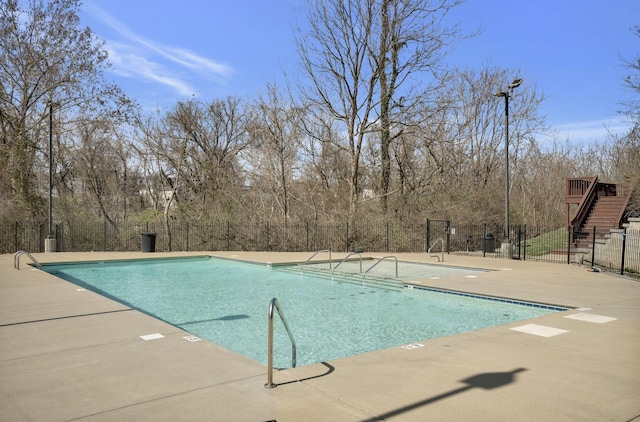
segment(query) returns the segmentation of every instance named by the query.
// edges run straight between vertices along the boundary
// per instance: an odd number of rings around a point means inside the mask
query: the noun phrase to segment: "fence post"
[[[189,228],[189,223],[187,220],[186,225],[186,250],[188,253],[190,249]]]
[[[18,251],[19,250],[18,243],[18,222],[16,221],[14,225],[14,251]]]
[[[349,249],[349,222],[347,222],[346,225],[346,237],[345,241],[346,249],[345,249],[348,253]]]
[[[486,252],[487,246],[486,248],[487,236],[487,224],[485,223],[483,223],[483,233],[481,245],[482,245],[483,257],[486,257]]]
[[[268,221],[266,224],[266,234],[265,232],[266,242],[265,247],[266,251],[270,251],[270,224]]]
[[[308,253],[309,249],[309,223],[308,220],[305,224],[306,234],[306,250]]]
[[[390,247],[389,232],[390,228],[389,223],[388,221],[386,224],[386,252],[390,252]]]
[[[227,222],[227,251],[230,251],[230,224],[231,223]]]
[[[38,236],[39,236],[38,242],[39,248],[39,252],[44,252],[44,226],[45,225],[41,224],[39,226],[39,232]],[[31,238],[31,236],[28,237]]]
[[[61,252],[63,251],[64,241],[64,222],[61,222],[60,224],[56,226],[57,234],[59,233],[57,245],[56,250]]]
[[[526,260],[527,242],[527,226],[525,223],[524,228],[524,239],[523,256],[522,260]]]
[[[104,221],[103,222],[103,251],[107,252],[107,224],[106,220]],[[148,233],[148,230],[147,231]]]
[[[448,255],[450,252],[450,222],[448,219],[446,222],[445,234],[446,232],[446,244],[447,242],[446,249]]]
[[[625,252],[626,246],[626,234],[627,228],[625,227],[623,228],[622,237],[622,243],[621,262],[621,268],[620,275],[624,275]]]
[[[592,255],[591,259],[592,269],[595,265],[595,257],[596,237],[596,228],[594,225],[593,229],[592,244]]]
[[[430,246],[430,221],[428,218],[426,221],[426,237],[425,252],[427,252]]]
[[[570,226],[568,227],[567,238],[567,264],[570,265],[570,258],[571,240],[572,226]]]

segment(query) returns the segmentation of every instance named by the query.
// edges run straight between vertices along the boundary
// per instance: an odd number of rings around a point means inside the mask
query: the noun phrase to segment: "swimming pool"
[[[430,339],[541,316],[558,310],[488,300],[414,288],[382,289],[356,283],[346,283],[304,273],[287,271],[275,267],[207,257],[44,265],[45,271],[140,310],[196,335],[260,362],[267,363],[267,318],[269,302],[276,296],[297,342],[299,366],[386,348],[410,344]],[[291,365],[291,344],[280,322],[276,317],[274,344],[274,365],[282,369]]]

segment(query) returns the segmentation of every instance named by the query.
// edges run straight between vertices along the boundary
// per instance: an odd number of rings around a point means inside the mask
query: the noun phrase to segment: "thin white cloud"
[[[163,66],[142,56],[138,55],[135,51],[131,51],[128,46],[116,43],[112,43],[107,49],[110,59],[114,67],[113,69],[114,73],[127,77],[137,78],[145,81],[158,83],[171,88],[181,95],[192,95],[197,91],[190,84],[183,80],[174,76]]]
[[[565,123],[551,126],[551,130],[555,133],[551,135],[543,135],[538,137],[538,141],[542,142],[543,144],[553,142],[553,140],[568,141],[573,144],[597,144],[606,141],[612,136],[624,136],[631,129],[632,125],[622,117],[617,118],[607,118],[600,120],[594,120]]]
[[[631,127],[630,123],[626,122],[621,118],[610,118],[608,119],[587,121],[575,122],[558,125],[554,128],[559,132],[561,138],[572,140],[594,141],[598,142],[606,139],[612,135],[624,135]]]
[[[184,60],[184,65],[204,73],[209,72],[222,76],[229,76],[232,72],[232,68],[226,65],[215,62],[195,54],[189,50],[181,49],[171,49],[177,57],[182,57]]]
[[[227,77],[233,73],[233,69],[229,66],[199,55],[187,49],[160,44],[143,38],[114,18],[110,14],[94,4],[86,3],[85,10],[112,28],[122,37],[125,41],[107,41],[107,50],[115,72],[123,76],[138,78],[149,82],[158,83],[169,87],[181,95],[193,95],[196,91],[188,82],[194,73],[223,85]],[[163,63],[162,58],[180,67],[183,71],[172,69],[169,63]]]

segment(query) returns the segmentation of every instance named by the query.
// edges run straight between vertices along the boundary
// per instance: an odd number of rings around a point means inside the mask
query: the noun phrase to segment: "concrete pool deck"
[[[459,275],[419,281],[415,284],[578,308],[538,318],[422,342],[411,348],[398,347],[274,373],[276,388],[266,389],[266,367],[207,341],[188,341],[189,333],[51,275],[30,267],[27,255],[20,258],[21,270],[13,269],[13,255],[0,255],[0,421],[144,421],[421,421],[640,421],[640,282],[610,274],[589,272],[585,267],[490,258],[446,255],[444,264],[493,269],[474,278]],[[41,263],[211,255],[271,263],[305,261],[311,253],[202,252],[184,253],[90,253],[33,254]],[[435,263],[427,254],[394,254],[399,260]],[[147,340],[140,337],[160,333],[163,337]],[[346,254],[333,253],[334,261]]]

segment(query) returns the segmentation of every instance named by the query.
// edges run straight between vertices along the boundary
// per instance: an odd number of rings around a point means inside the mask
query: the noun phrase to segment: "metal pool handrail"
[[[268,328],[268,368],[266,388],[273,388],[278,385],[273,383],[273,325],[274,309],[277,310],[279,316],[286,330],[292,345],[292,367],[296,367],[296,344],[290,329],[280,308],[278,303],[277,298],[273,298],[270,303],[269,307]]]
[[[351,253],[350,253],[335,266],[332,270],[332,276],[334,272],[334,271],[351,256],[356,254],[359,255],[360,268],[359,273],[362,273],[362,254],[359,252],[353,252]]]
[[[26,255],[33,261],[37,268],[41,269],[42,271],[42,267],[40,263],[28,252],[23,250],[18,250],[14,255],[14,268],[18,270],[20,269],[19,264],[20,256],[25,255]]]
[[[372,269],[383,261],[387,259],[393,258],[395,261],[395,277],[398,278],[398,261],[397,257],[393,256],[386,256],[381,258],[364,272],[362,275],[363,282],[367,273]]]
[[[317,251],[302,264],[300,265],[301,271],[302,271],[305,265],[310,262],[310,260],[320,253],[327,252],[329,253],[329,267],[331,270],[332,266],[332,261],[331,254],[331,250],[327,249],[323,249],[325,250],[319,250]]]
[[[440,258],[436,253],[436,255],[432,254],[431,251],[436,245],[439,241],[441,243],[441,247],[442,261],[443,263],[444,261],[444,242],[443,238],[437,238],[429,248],[427,252],[431,257],[435,257],[438,258],[438,262],[442,262]]]

